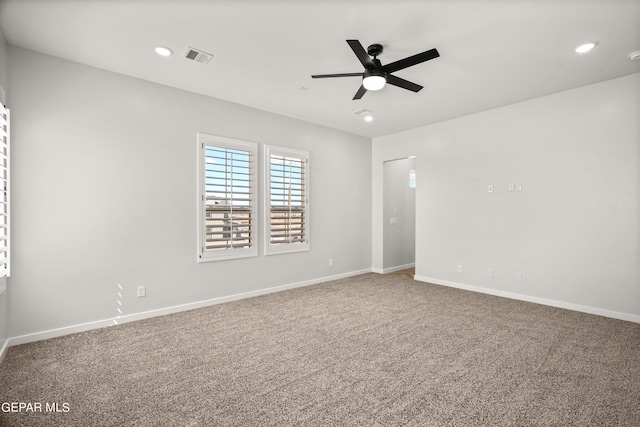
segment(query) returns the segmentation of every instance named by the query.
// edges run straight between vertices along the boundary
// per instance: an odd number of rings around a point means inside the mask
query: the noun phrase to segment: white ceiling
[[[628,54],[640,49],[640,0],[322,0],[2,0],[0,4],[0,25],[8,43],[77,62],[370,137],[384,135],[639,72],[640,60],[630,61]],[[361,100],[351,100],[360,85],[359,78],[311,79],[312,74],[360,72],[363,68],[347,44],[346,39],[359,39],[364,47],[377,42],[385,46],[380,60],[384,64],[436,47],[442,57],[394,73],[425,88],[416,94],[390,85],[378,92],[367,92]],[[205,66],[182,57],[189,46],[211,53],[214,58]],[[589,54],[576,54],[572,49],[586,41],[599,41],[599,45]],[[363,108],[373,111],[376,119],[369,124],[352,112]],[[165,59],[152,51],[159,44],[173,49],[174,55]]]

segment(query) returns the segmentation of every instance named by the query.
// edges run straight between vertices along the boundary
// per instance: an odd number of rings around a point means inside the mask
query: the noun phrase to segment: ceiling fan
[[[346,40],[349,45],[364,67],[364,72],[356,73],[327,74],[323,75],[311,75],[312,78],[353,77],[357,76],[362,77],[362,83],[360,87],[353,98],[355,100],[360,99],[369,90],[373,91],[382,89],[386,83],[415,92],[419,91],[424,87],[393,75],[390,73],[436,58],[440,56],[437,49],[432,49],[391,63],[383,66],[377,58],[383,51],[383,46],[379,44],[371,44],[366,51],[358,40]]]

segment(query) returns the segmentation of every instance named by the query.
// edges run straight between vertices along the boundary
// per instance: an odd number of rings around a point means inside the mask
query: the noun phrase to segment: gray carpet
[[[13,426],[483,426],[640,426],[640,325],[612,319],[417,282],[394,275],[367,274],[351,278],[19,346],[11,347],[0,367],[0,402],[42,402],[44,412],[0,413],[0,426]],[[46,412],[45,403],[58,403],[60,412]]]

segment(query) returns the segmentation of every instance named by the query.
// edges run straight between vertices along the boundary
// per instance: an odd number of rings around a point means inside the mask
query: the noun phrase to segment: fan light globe
[[[362,83],[366,90],[375,91],[382,89],[385,86],[386,82],[385,78],[383,76],[375,75],[369,75],[364,78]]]

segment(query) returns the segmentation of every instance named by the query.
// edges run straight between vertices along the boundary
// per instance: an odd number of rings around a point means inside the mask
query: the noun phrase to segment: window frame
[[[197,227],[198,233],[197,262],[205,262],[236,259],[241,258],[256,257],[258,253],[259,220],[258,213],[258,158],[259,152],[257,143],[202,133],[197,133],[198,151],[198,192]],[[250,203],[249,214],[251,219],[250,226],[251,242],[249,247],[233,247],[217,250],[206,250],[206,209],[207,205],[206,192],[206,165],[207,158],[206,147],[213,147],[224,150],[238,150],[250,153],[249,172],[249,189]]]
[[[10,110],[1,103],[1,107],[0,112],[0,141],[0,178],[2,181],[2,188],[0,190],[2,193],[0,214],[3,218],[0,222],[0,279],[2,282],[0,293],[2,293],[6,284],[6,278],[10,277],[11,269],[11,235],[10,231],[11,227],[10,176]]]
[[[265,145],[264,152],[264,201],[263,205],[264,233],[263,238],[265,255],[272,255],[298,252],[309,251],[310,247],[310,196],[309,189],[310,175],[309,171],[310,167],[309,155],[309,151],[298,150],[272,145]],[[271,244],[271,217],[272,179],[271,172],[272,156],[287,157],[298,159],[304,164],[304,169],[302,186],[301,190],[304,195],[304,206],[301,211],[303,220],[302,225],[304,236],[304,241],[300,242],[276,244]]]

